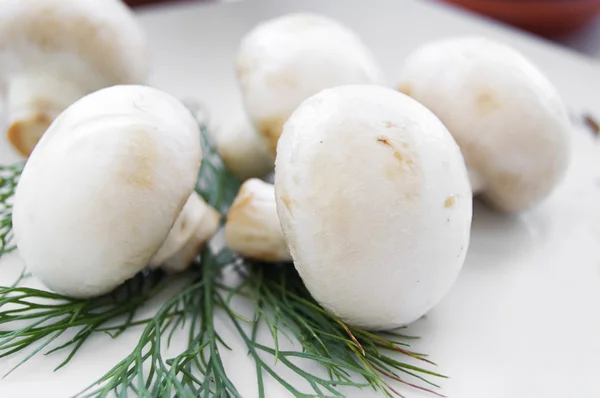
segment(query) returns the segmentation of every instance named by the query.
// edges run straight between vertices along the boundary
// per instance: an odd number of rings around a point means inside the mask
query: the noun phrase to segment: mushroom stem
[[[291,261],[292,259],[285,241],[277,213],[274,186],[259,179],[250,179],[243,184],[230,210],[225,227],[225,239],[228,247],[244,256],[263,261]]]
[[[485,183],[483,178],[476,172],[473,169],[469,168],[467,169],[468,173],[468,176],[473,194],[473,196],[475,196],[482,192],[485,188]]]
[[[43,72],[36,73],[24,73],[10,77],[6,83],[7,135],[8,141],[23,157],[28,157],[39,140],[54,119],[67,107],[86,94],[86,91],[72,81],[56,75]]]
[[[149,265],[154,268],[160,267],[169,272],[179,272],[188,267],[207,241],[215,234],[219,227],[220,216],[217,210],[208,205],[195,191],[188,199],[175,222],[162,246],[151,260]]]

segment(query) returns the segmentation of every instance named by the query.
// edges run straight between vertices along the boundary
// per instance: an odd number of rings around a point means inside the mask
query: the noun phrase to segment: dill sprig
[[[13,243],[12,220],[12,198],[22,170],[23,168],[23,164],[17,164],[15,165],[0,165],[0,257],[14,250],[16,247]]]
[[[256,366],[258,397],[266,397],[264,377],[269,375],[295,396],[343,396],[346,388],[372,388],[387,396],[403,396],[392,386],[394,381],[435,394],[437,386],[428,378],[445,376],[427,369],[434,364],[420,354],[411,351],[408,343],[412,337],[393,333],[373,333],[347,325],[324,309],[311,297],[292,264],[260,264],[243,259],[227,249],[216,250],[214,245],[208,245],[188,272],[184,286],[161,305],[152,318],[136,319],[138,311],[171,281],[159,271],[141,273],[112,294],[89,300],[72,299],[44,291],[17,286],[0,287],[0,358],[35,347],[16,367],[21,365],[43,350],[68,352],[57,369],[70,362],[88,338],[98,333],[107,333],[115,338],[129,327],[142,327],[139,343],[116,365],[79,394],[84,397],[116,395],[122,397],[132,395],[146,397],[241,397],[227,372],[221,359],[221,350],[229,348],[216,329],[215,318],[223,317],[229,321],[245,345]],[[211,143],[205,126],[201,123],[204,160],[196,189],[208,202],[225,216],[241,184],[226,169]],[[1,169],[0,192],[0,217],[3,221],[1,254],[13,249],[10,199],[23,166],[9,166]],[[165,349],[174,337],[186,333],[188,346],[170,358],[165,357]],[[234,310],[233,300],[248,300],[255,313],[247,319]],[[235,286],[226,285],[222,279],[223,270],[236,270],[243,280]],[[317,365],[323,372],[315,375],[305,370],[297,361],[309,361]],[[300,377],[308,387],[297,386],[285,377],[286,370]],[[280,349],[282,337],[294,344],[295,349]],[[272,340],[266,343],[259,338],[262,328]],[[66,331],[73,335],[60,345],[57,339],[67,336]]]
[[[133,324],[133,320],[137,312],[148,299],[155,296],[164,286],[162,273],[158,271],[141,273],[110,294],[90,300],[74,299],[46,291],[24,287],[19,287],[17,283],[10,287],[0,287],[0,359],[33,346],[34,350],[3,376],[6,376],[41,351],[48,348],[47,354],[65,349],[69,352],[65,359],[54,370],[58,370],[67,364],[90,336],[97,332],[106,332],[115,338]],[[77,332],[65,342],[55,346],[50,345],[68,331]],[[108,325],[116,320],[121,320],[118,324]],[[10,327],[19,323],[24,326]]]
[[[268,373],[295,396],[345,396],[339,391],[338,386],[371,387],[388,396],[403,396],[391,386],[390,379],[403,384],[441,396],[430,388],[423,387],[409,380],[416,379],[435,388],[440,388],[423,376],[446,377],[438,373],[398,360],[395,354],[401,354],[431,365],[435,365],[422,355],[411,351],[408,343],[413,337],[396,333],[378,334],[344,324],[341,320],[321,307],[310,295],[292,264],[261,264],[238,259],[238,270],[244,274],[244,282],[235,288],[221,287],[230,292],[225,300],[219,293],[221,305],[229,315],[255,362],[259,388],[258,395],[263,398],[266,393],[261,387],[263,373]],[[239,294],[244,295],[253,302],[255,310],[251,330],[247,331],[228,303],[231,297]],[[311,391],[302,391],[285,380],[273,365],[276,361],[303,378],[310,387]],[[309,360],[319,364],[326,373],[327,377],[318,376],[307,372],[294,363],[294,359]],[[288,350],[284,351],[279,349],[280,336],[300,343],[301,351]],[[257,338],[259,328],[266,328],[273,340],[273,346],[262,345]],[[260,353],[272,356],[272,362],[262,359]],[[357,376],[364,378],[363,382],[357,381]]]
[[[389,382],[394,380],[403,384],[441,396],[433,390],[437,386],[425,377],[445,377],[441,374],[397,359],[399,354],[433,365],[422,355],[411,351],[407,342],[414,338],[396,333],[378,334],[345,325],[342,321],[322,308],[311,298],[298,275],[290,264],[257,264],[242,259],[227,249],[215,253],[207,247],[201,255],[199,266],[194,268],[191,283],[161,306],[154,317],[145,326],[138,344],[121,362],[81,393],[83,397],[107,396],[112,393],[122,398],[133,392],[135,396],[150,397],[174,396],[181,397],[242,397],[227,374],[221,359],[220,349],[230,349],[216,331],[214,321],[216,313],[225,313],[246,346],[256,366],[257,396],[266,397],[264,377],[267,373],[296,397],[323,396],[344,397],[340,387],[373,388],[389,397],[402,396]],[[164,359],[163,349],[184,326],[188,327],[188,348],[172,358]],[[233,309],[232,300],[237,297],[252,301],[255,312],[253,320],[247,320]],[[243,274],[243,282],[233,287],[225,285],[220,281],[221,270],[232,266]],[[296,363],[296,359],[315,362],[322,367],[324,375],[311,374]],[[284,368],[300,376],[310,387],[307,391],[286,380]],[[279,341],[282,337],[297,342],[301,348],[297,350],[279,350]],[[273,341],[272,346],[261,343],[258,339],[260,328],[266,328]],[[417,385],[414,380],[428,386]]]
[[[210,249],[205,249],[201,256],[200,264],[191,271],[191,283],[164,303],[159,309],[151,321],[145,325],[138,343],[128,355],[96,382],[85,389],[79,396],[86,397],[104,397],[113,393],[119,397],[125,397],[131,392],[140,397],[159,397],[170,396],[185,397],[214,396],[240,396],[227,374],[219,354],[220,347],[228,347],[215,330],[214,319],[214,312],[216,308],[215,281],[222,265],[229,263],[220,255],[213,255]],[[180,330],[187,325],[187,348],[173,358],[163,358],[163,346],[169,344],[176,333],[184,333]]]

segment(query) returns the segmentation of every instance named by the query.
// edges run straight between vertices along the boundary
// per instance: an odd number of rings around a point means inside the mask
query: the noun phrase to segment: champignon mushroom
[[[261,139],[245,112],[240,110],[227,120],[216,130],[215,138],[215,146],[225,165],[236,177],[242,181],[254,177],[263,177],[273,171],[274,165],[274,158],[268,150],[265,142]]]
[[[304,13],[287,15],[269,20],[258,25],[243,38],[237,57],[236,70],[247,110],[250,118],[258,131],[267,141],[270,151],[274,155],[283,124],[299,104],[305,99],[323,89],[348,84],[380,84],[382,74],[372,55],[356,34],[338,22],[323,16]]]
[[[233,203],[225,225],[225,238],[227,246],[243,256],[263,261],[290,261],[291,257],[283,236],[276,208],[274,186],[261,180],[255,179],[249,179],[242,185],[238,194]]]
[[[472,197],[465,165],[460,150],[442,123],[426,108],[408,97],[386,88],[374,86],[346,86],[326,90],[308,99],[295,111],[286,124],[277,149],[275,184],[277,209],[284,235],[295,265],[308,289],[316,300],[347,323],[370,329],[389,329],[413,322],[435,305],[449,290],[462,267],[469,240],[472,206]]]
[[[0,0],[0,80],[4,81],[7,106],[8,142],[23,156],[28,156],[42,135],[56,116],[75,101],[87,94],[104,87],[128,83],[144,83],[147,74],[146,36],[128,8],[120,0]]]
[[[474,192],[480,192],[485,200],[502,211],[516,212],[529,208],[549,195],[565,173],[570,157],[570,125],[566,109],[557,91],[535,66],[519,53],[506,45],[486,38],[463,37],[436,41],[422,46],[408,57],[399,78],[398,90],[418,100],[440,118],[452,134],[462,150],[471,176]]]
[[[460,150],[445,127],[431,112],[414,100],[393,90],[375,86],[344,86],[325,90],[303,102],[287,122],[277,148],[275,182],[276,208],[285,239],[296,268],[313,297],[327,309],[349,324],[371,329],[390,329],[413,322],[438,303],[451,287],[462,267],[469,241],[472,210],[472,195],[465,165]]]
[[[168,270],[177,271],[186,267],[204,241],[214,233],[218,226],[218,214],[193,193],[202,157],[199,127],[187,108],[174,98],[156,89],[140,86],[114,86],[86,96],[69,107],[53,122],[32,153],[24,169],[15,194],[13,221],[18,249],[28,269],[50,289],[72,297],[85,298],[107,293],[150,264],[154,266],[164,265]]]

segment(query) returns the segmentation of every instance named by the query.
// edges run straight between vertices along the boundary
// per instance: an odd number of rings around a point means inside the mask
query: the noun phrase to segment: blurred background
[[[541,36],[596,58],[600,58],[600,0],[413,0],[417,1],[429,1],[441,3],[469,12],[473,12],[497,22],[508,24],[536,35]],[[186,2],[214,2],[220,0],[125,0],[131,7],[145,7],[163,3]]]

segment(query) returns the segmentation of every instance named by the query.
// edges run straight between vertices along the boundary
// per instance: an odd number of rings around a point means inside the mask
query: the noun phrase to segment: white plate
[[[565,181],[553,195],[539,207],[520,215],[511,217],[491,213],[481,206],[476,206],[471,247],[461,276],[449,295],[427,316],[410,327],[410,332],[422,336],[416,348],[430,355],[451,378],[442,383],[444,393],[454,398],[509,397],[600,397],[600,351],[600,145],[586,129],[576,128],[574,132],[573,163]],[[574,111],[588,110],[600,116],[600,71],[593,61],[540,40],[427,3],[395,0],[316,0],[293,2],[270,0],[217,5],[186,5],[145,10],[139,15],[151,42],[153,70],[152,83],[180,97],[199,99],[208,104],[216,124],[240,104],[233,73],[233,60],[239,38],[258,21],[287,12],[313,10],[337,18],[357,31],[372,48],[392,82],[398,68],[409,51],[426,40],[457,34],[483,34],[503,39],[520,49],[548,75]],[[132,330],[115,340],[102,336],[90,340],[70,364],[55,374],[52,370],[63,358],[61,354],[36,357],[0,383],[0,397],[62,397],[75,393],[104,373],[134,346],[140,330]],[[237,348],[232,352],[223,351],[224,360],[244,397],[256,397],[253,366],[243,346],[228,326],[223,326],[226,339]],[[22,264],[16,254],[0,261],[0,284],[11,282]],[[14,365],[21,357],[14,357],[0,361],[0,374]],[[269,397],[285,396],[276,383],[269,383]],[[378,396],[368,391],[347,390],[348,396]],[[412,397],[429,396],[400,387]]]

